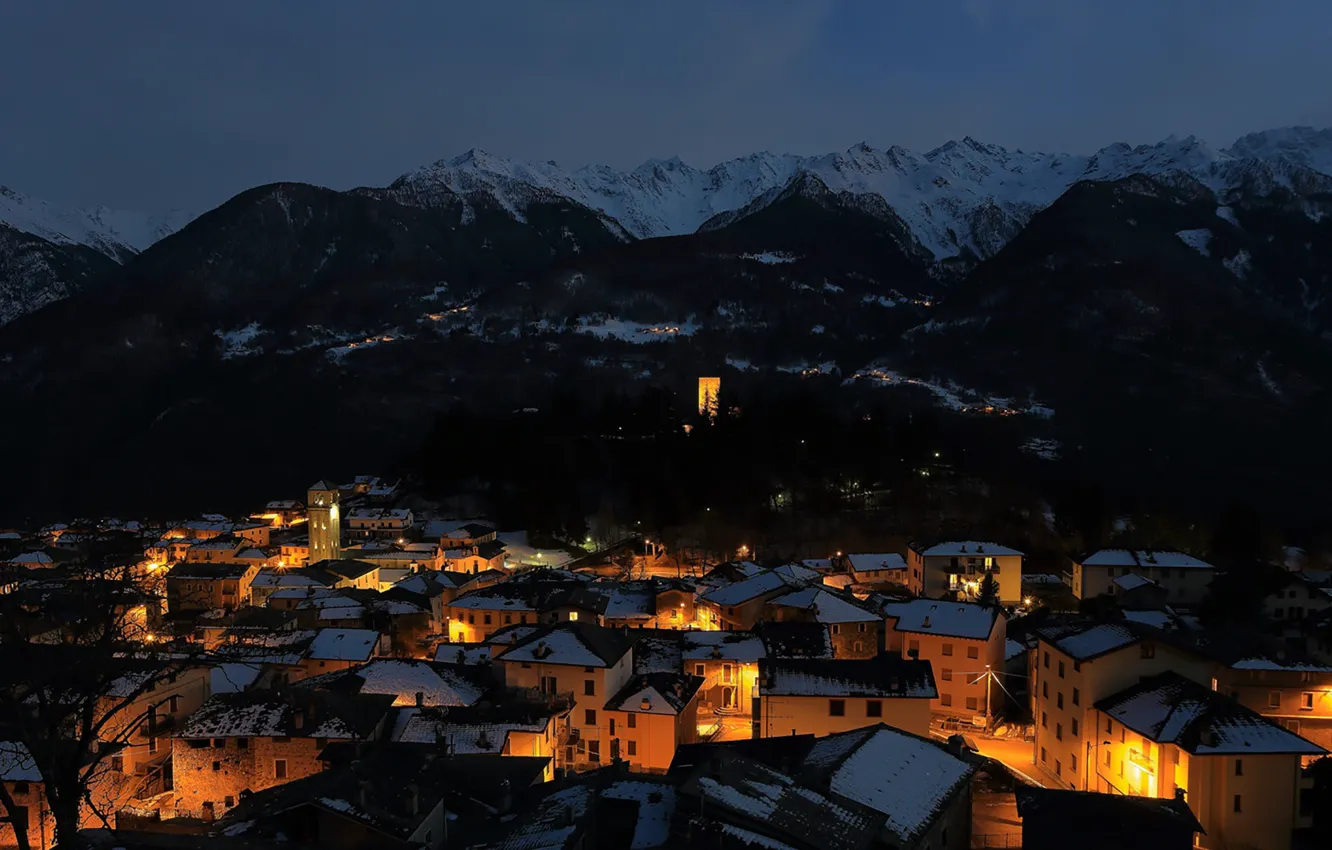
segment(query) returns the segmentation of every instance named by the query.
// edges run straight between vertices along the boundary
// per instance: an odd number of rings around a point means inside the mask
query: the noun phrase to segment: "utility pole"
[[[991,702],[991,678],[992,676],[990,664],[986,664],[986,705],[985,709],[986,725],[986,731],[988,732],[990,728]]]

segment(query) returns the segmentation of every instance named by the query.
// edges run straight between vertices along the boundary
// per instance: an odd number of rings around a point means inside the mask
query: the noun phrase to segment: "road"
[[[1045,783],[1041,779],[1034,760],[1034,750],[1032,742],[1019,739],[970,736],[978,747],[981,754],[1000,762],[1014,772],[1019,778],[1032,784],[1044,787]]]

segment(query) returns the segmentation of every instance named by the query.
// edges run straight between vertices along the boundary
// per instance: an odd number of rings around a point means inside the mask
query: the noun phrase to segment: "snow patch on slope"
[[[155,216],[100,207],[89,210],[63,207],[24,195],[0,185],[0,224],[35,235],[59,245],[85,245],[120,262],[180,228],[192,217],[178,210]]]
[[[1212,237],[1212,233],[1208,228],[1178,231],[1176,235],[1187,245],[1200,253],[1203,257],[1210,257],[1209,246]]]

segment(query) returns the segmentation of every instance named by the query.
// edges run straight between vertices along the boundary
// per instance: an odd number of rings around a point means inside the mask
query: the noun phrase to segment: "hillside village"
[[[1294,848],[1328,846],[1332,821],[1332,572],[1294,558],[1263,602],[1265,629],[1209,627],[1199,613],[1213,592],[1219,569],[1188,552],[1110,548],[1077,556],[1060,575],[1024,571],[1024,553],[999,541],[923,540],[900,552],[830,552],[820,558],[780,560],[749,552],[679,552],[638,527],[578,546],[535,539],[475,517],[445,518],[412,506],[400,483],[363,475],[346,484],[319,480],[302,498],[272,501],[243,518],[212,514],[181,521],[80,520],[38,529],[0,531],[0,648],[6,659],[0,702],[0,845],[29,849],[84,843],[117,847],[602,848],[713,847],[830,850],[1026,847]]]

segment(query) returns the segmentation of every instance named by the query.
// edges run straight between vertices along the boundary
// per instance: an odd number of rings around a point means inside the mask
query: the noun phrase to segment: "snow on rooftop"
[[[921,555],[933,557],[938,556],[966,556],[970,557],[981,556],[1022,556],[1022,552],[992,542],[978,541],[953,541],[936,544],[924,550]]]
[[[1120,589],[1126,591],[1147,585],[1155,585],[1155,582],[1138,574],[1130,573],[1130,574],[1118,576],[1112,580]]]
[[[1016,640],[1007,639],[1005,643],[1005,660],[1007,661],[1025,653],[1027,649],[1026,645]]]
[[[707,631],[690,631],[684,633],[682,657],[686,660],[707,660],[715,658],[745,662],[754,662],[767,656],[763,642],[758,636],[745,632]]]
[[[25,743],[18,741],[2,741],[0,745],[0,780],[7,782],[39,782],[43,781],[40,773],[30,752]]]
[[[1190,555],[1176,551],[1135,550],[1119,549],[1102,549],[1088,556],[1082,562],[1082,566],[1126,566],[1185,568],[1213,569],[1212,565]]]
[[[634,801],[638,802],[638,818],[629,850],[649,850],[653,848],[666,846],[670,840],[670,826],[676,807],[675,787],[669,784],[630,780],[623,780],[610,785],[601,791],[601,797],[610,799]]]
[[[905,632],[920,632],[981,640],[988,639],[998,618],[996,609],[974,604],[918,599],[885,604],[883,610],[885,617],[896,617],[895,630]]]
[[[503,661],[524,661],[534,663],[603,668],[609,666],[606,662],[582,642],[573,630],[556,629],[549,632],[544,636],[508,650],[503,657]]]
[[[391,659],[377,659],[354,671],[354,675],[364,681],[359,693],[396,695],[395,706],[415,706],[417,693],[422,694],[425,706],[461,706],[472,705],[480,699],[484,692],[481,687],[452,671],[438,669],[423,661]]]
[[[747,578],[724,586],[709,592],[701,597],[702,600],[718,605],[729,606],[738,605],[786,586],[786,582],[779,574],[769,571],[764,571]]]
[[[375,630],[326,628],[319,631],[309,649],[308,657],[317,660],[332,660],[365,661],[372,656],[380,639],[380,633]]]
[[[673,322],[643,323],[606,316],[601,316],[594,320],[584,318],[576,329],[577,332],[591,334],[601,339],[613,338],[632,343],[644,343],[668,341],[676,337],[692,335],[699,327],[692,319],[681,322]]]
[[[1138,636],[1128,628],[1115,624],[1101,624],[1076,633],[1060,637],[1052,641],[1055,646],[1073,658],[1081,660],[1092,657],[1130,645],[1138,641]]]
[[[927,826],[934,814],[947,804],[960,784],[966,781],[974,769],[969,764],[928,741],[892,729],[880,728],[853,752],[831,775],[831,791],[888,815],[887,825],[904,844]]]
[[[824,624],[851,623],[875,621],[879,619],[878,615],[848,601],[822,587],[810,587],[794,591],[771,600],[768,604],[810,610],[813,614],[815,621]]]
[[[497,540],[504,545],[509,565],[516,564],[557,568],[565,566],[576,557],[562,549],[544,549],[531,545],[526,530],[498,532]]]
[[[904,557],[897,553],[850,553],[845,556],[854,572],[863,572],[885,570],[905,570],[907,565]]]
[[[1332,666],[1299,662],[1288,662],[1267,658],[1253,657],[1240,660],[1230,665],[1233,669],[1279,671],[1321,672],[1325,673],[1332,672]]]
[[[492,648],[488,645],[465,645],[442,643],[436,646],[434,657],[434,661],[439,663],[460,664],[467,666],[482,664],[489,662],[492,656]]]
[[[211,693],[233,693],[242,691],[249,687],[259,676],[262,670],[262,665],[243,663],[222,663],[213,667],[210,672],[210,681]]]

